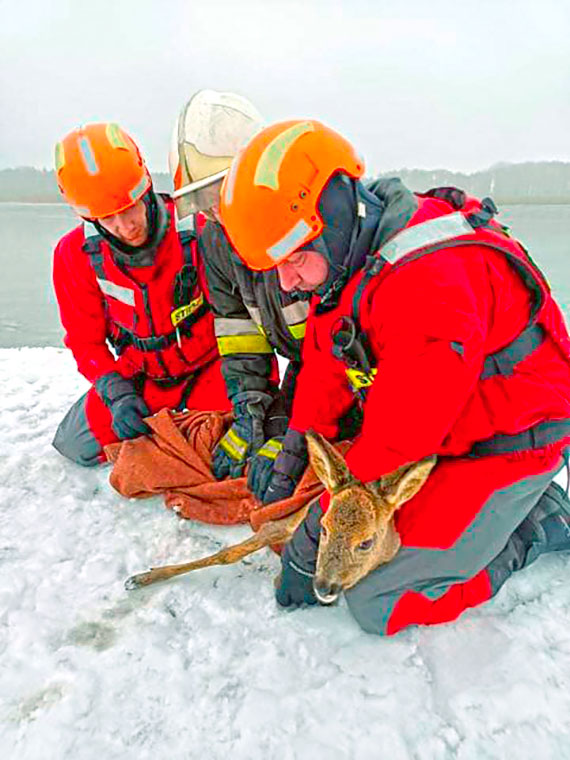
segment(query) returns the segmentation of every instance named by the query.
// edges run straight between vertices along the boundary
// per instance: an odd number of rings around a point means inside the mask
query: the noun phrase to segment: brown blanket
[[[113,466],[109,482],[121,495],[131,498],[143,498],[164,493],[165,504],[186,518],[214,524],[232,524],[250,521],[256,531],[264,522],[291,514],[321,493],[324,489],[309,467],[292,497],[266,506],[260,505],[247,489],[246,478],[216,481],[211,474],[211,452],[232,421],[229,413],[188,411],[180,414],[165,409],[146,420],[152,430],[152,435],[108,445],[104,449]]]

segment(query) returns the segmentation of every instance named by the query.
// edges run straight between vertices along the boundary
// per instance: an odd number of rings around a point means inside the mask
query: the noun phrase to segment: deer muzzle
[[[330,584],[316,577],[313,581],[313,589],[318,600],[321,604],[328,605],[332,604],[336,602],[343,588],[338,584]]]

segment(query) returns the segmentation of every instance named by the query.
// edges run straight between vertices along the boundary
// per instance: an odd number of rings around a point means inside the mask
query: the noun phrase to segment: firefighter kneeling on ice
[[[494,596],[512,572],[530,564],[540,553],[570,549],[570,504],[564,491],[552,481],[570,451],[570,341],[564,320],[545,279],[523,247],[493,218],[496,209],[490,198],[479,201],[454,188],[440,188],[421,194],[411,192],[396,178],[363,185],[364,164],[345,138],[318,122],[294,120],[266,127],[238,154],[222,187],[221,215],[226,231],[242,259],[254,270],[276,269],[283,290],[313,293],[303,349],[303,362],[288,430],[268,483],[257,495],[267,502],[291,493],[307,461],[303,432],[314,429],[333,441],[338,436],[338,420],[358,396],[364,414],[361,429],[345,459],[356,479],[373,481],[403,465],[436,453],[440,460],[424,487],[395,515],[402,546],[396,557],[345,592],[349,608],[365,631],[390,635],[410,625],[446,622]],[[312,586],[322,513],[328,506],[327,494],[315,503],[284,552],[277,601],[284,607],[316,602]]]
[[[177,230],[172,199],[154,192],[150,176],[135,142],[115,123],[98,123],[72,130],[56,147],[56,177],[63,196],[84,222],[62,238],[55,250],[53,268],[54,285],[67,347],[71,349],[80,372],[92,383],[92,388],[72,406],[57,430],[53,445],[61,454],[82,465],[91,466],[105,460],[103,445],[132,438],[150,431],[143,418],[164,408],[210,410],[227,410],[231,408],[225,392],[211,314],[207,303],[203,267],[198,256],[192,217]]]
[[[218,479],[242,477],[248,468],[248,484],[251,488],[271,474],[273,461],[281,449],[283,436],[287,429],[297,376],[300,368],[301,349],[309,303],[303,294],[289,294],[280,289],[277,271],[252,272],[238,257],[227,238],[219,219],[220,188],[235,154],[263,125],[262,117],[252,103],[237,93],[199,90],[184,105],[174,127],[169,160],[178,218],[183,221],[193,214],[203,213],[208,221],[199,231],[198,246],[205,267],[216,336],[227,394],[232,403],[234,421],[213,452],[212,473]],[[290,360],[283,381],[280,385],[276,353]]]

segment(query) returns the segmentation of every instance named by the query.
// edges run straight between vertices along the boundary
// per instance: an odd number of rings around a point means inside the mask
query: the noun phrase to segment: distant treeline
[[[558,203],[570,203],[570,163],[552,161],[548,162],[530,162],[514,164],[498,164],[488,169],[469,174],[448,171],[443,169],[433,170],[402,169],[383,173],[382,176],[399,176],[413,190],[420,192],[436,186],[457,186],[478,197],[490,195],[499,203],[535,203],[539,204]],[[23,167],[21,168],[0,170],[0,202],[62,202],[52,171]],[[153,179],[156,190],[163,192],[171,190],[171,182],[168,173],[153,173]]]
[[[30,167],[0,170],[0,202],[58,203],[63,201],[58,189],[53,170],[40,170]],[[161,192],[169,192],[173,189],[169,173],[154,173],[153,177],[154,187]]]

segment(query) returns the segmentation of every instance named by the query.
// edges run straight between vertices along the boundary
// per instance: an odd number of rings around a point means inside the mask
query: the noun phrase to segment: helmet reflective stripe
[[[308,132],[314,131],[314,125],[310,122],[303,122],[287,129],[273,139],[265,149],[261,155],[256,168],[254,179],[254,185],[264,186],[276,190],[279,188],[278,174],[282,161],[289,150],[299,137]]]
[[[65,164],[65,153],[64,148],[62,142],[57,142],[55,149],[55,156],[56,174],[62,169]]]
[[[396,235],[385,245],[379,250],[379,254],[385,259],[392,264],[410,252],[452,238],[474,234],[475,230],[469,223],[461,212],[456,212],[421,223],[405,229]]]
[[[148,176],[144,175],[141,179],[133,189],[129,193],[129,194],[133,201],[137,201],[143,194],[149,185],[150,183]]]
[[[83,136],[79,139],[79,148],[87,170],[89,174],[94,175],[98,173],[99,169],[92,149],[89,141],[87,137]]]
[[[109,123],[106,127],[106,134],[110,144],[115,148],[124,149],[128,150],[128,146],[124,140],[122,136],[120,128],[118,124],[114,123]]]
[[[304,242],[311,231],[311,227],[301,218],[290,231],[279,241],[267,249],[267,254],[277,263],[278,263],[296,250]]]

